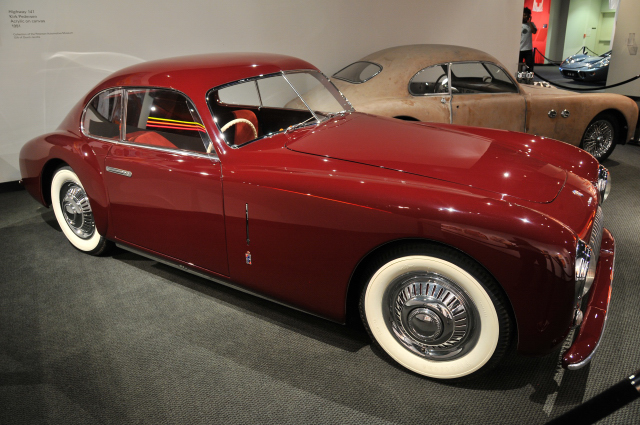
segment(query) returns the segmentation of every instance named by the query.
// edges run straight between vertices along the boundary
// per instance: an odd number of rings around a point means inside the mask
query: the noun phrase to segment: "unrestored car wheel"
[[[617,121],[609,114],[600,114],[588,125],[583,136],[580,147],[591,154],[601,162],[608,158],[615,147],[618,134],[618,130]]]
[[[96,228],[89,200],[79,179],[73,170],[69,167],[62,167],[56,171],[53,177],[51,187],[51,196],[52,204],[57,221],[68,240],[78,249],[92,255],[101,255],[111,245],[104,237],[99,234]]]
[[[383,257],[373,266],[360,300],[360,311],[365,326],[376,343],[399,364],[414,372],[431,378],[444,379],[460,378],[488,370],[497,364],[504,355],[509,345],[513,324],[505,307],[507,300],[493,278],[475,262],[455,250],[444,247],[427,245],[404,246]]]

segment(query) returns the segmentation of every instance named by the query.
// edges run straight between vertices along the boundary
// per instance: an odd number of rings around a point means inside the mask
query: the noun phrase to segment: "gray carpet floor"
[[[605,208],[605,223],[617,239],[617,262],[609,321],[599,352],[590,366],[577,371],[564,371],[558,367],[558,352],[542,358],[513,357],[483,380],[454,385],[421,378],[398,367],[373,348],[363,330],[336,325],[216,284],[119,249],[107,257],[97,258],[80,253],[65,240],[51,210],[40,206],[24,191],[0,193],[0,423],[175,424],[221,423],[336,424],[431,423],[534,424],[548,421],[613,385],[640,368],[639,252],[640,244],[640,146],[618,146],[606,164],[611,170],[614,186]],[[606,418],[602,423],[640,424],[640,400]]]

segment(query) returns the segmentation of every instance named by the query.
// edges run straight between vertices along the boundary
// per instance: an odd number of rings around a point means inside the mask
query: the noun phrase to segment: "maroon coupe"
[[[575,340],[563,356],[563,366],[576,369],[590,362],[604,329],[613,275],[614,239],[604,227],[601,206],[610,189],[609,172],[590,155],[570,145],[522,133],[448,125],[405,122],[358,113],[324,75],[308,62],[287,56],[249,53],[193,56],[142,63],[114,73],[88,93],[55,131],[36,138],[25,144],[19,157],[24,186],[44,206],[52,205],[60,227],[71,243],[80,250],[97,256],[113,244],[225,284],[236,286],[276,301],[341,323],[359,315],[373,338],[397,363],[421,375],[448,380],[486,371],[499,362],[512,343],[523,354],[542,355],[558,349],[573,328],[579,327]]]

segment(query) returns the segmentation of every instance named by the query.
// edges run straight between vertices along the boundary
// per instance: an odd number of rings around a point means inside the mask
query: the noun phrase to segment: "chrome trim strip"
[[[128,177],[132,177],[132,173],[131,171],[123,170],[121,169],[108,166],[106,166],[106,171],[109,172],[120,175]]]
[[[250,244],[249,229],[249,212],[248,203],[246,203],[245,206],[246,210],[245,208],[246,229],[246,242],[248,246]]]
[[[208,274],[193,269],[182,264],[177,260],[174,262],[144,251],[138,249],[116,241],[116,246],[120,248],[149,259],[168,266],[173,267],[205,279],[248,294],[300,312],[326,320],[335,321],[292,305],[285,303],[253,291],[226,280],[222,278],[218,278]],[[344,322],[335,322],[339,324]]]
[[[452,68],[452,64],[450,61],[447,66],[448,68],[448,90],[449,102],[448,107],[449,105],[449,110],[450,124],[453,124],[452,102],[453,94],[451,80]]]
[[[141,148],[159,151],[177,155],[194,157],[201,158],[207,158],[215,162],[220,162],[220,160],[214,152],[210,154],[183,150],[174,149],[163,147],[151,145],[147,145],[141,144],[125,141],[121,141],[116,144],[132,147]]]
[[[318,123],[322,122],[316,114],[315,111],[311,109],[305,100],[294,86],[289,80],[286,76],[285,72],[283,71],[281,75],[289,85],[294,91],[298,97],[303,103],[311,113],[316,120],[317,124]]]

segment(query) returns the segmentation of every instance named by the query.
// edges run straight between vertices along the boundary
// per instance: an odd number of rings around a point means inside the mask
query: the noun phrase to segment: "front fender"
[[[534,354],[547,354],[564,340],[570,328],[575,294],[574,275],[575,248],[577,241],[576,233],[567,226],[544,213],[509,202],[486,198],[458,203],[450,198],[435,220],[431,220],[433,231],[425,234],[425,238],[438,241],[457,248],[478,262],[494,276],[504,290],[513,308],[518,330],[518,350],[523,353]]]
[[[551,137],[579,147],[586,127],[600,113],[610,111],[624,119],[625,133],[620,141],[626,142],[633,137],[638,118],[638,106],[634,101],[625,96],[609,93],[574,93],[559,89],[539,87],[526,87],[525,90],[527,102],[527,133]],[[566,109],[570,114],[568,118],[563,118],[560,113]],[[550,110],[554,110],[557,114],[555,118],[551,118],[548,114]]]

